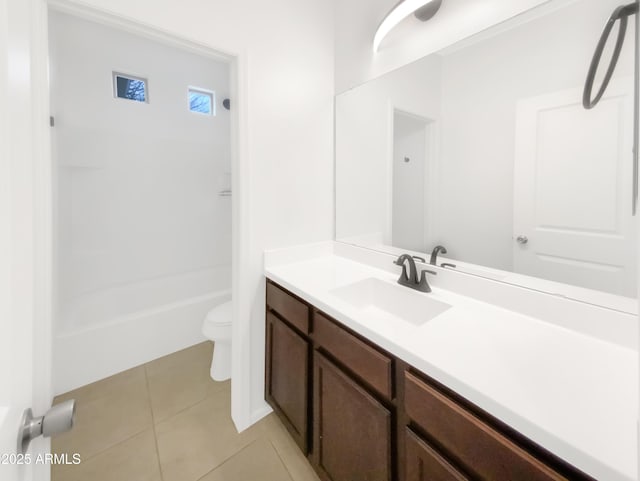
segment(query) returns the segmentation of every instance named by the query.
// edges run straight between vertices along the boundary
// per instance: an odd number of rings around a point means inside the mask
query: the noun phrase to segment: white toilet
[[[214,342],[214,351],[210,373],[213,380],[218,381],[225,381],[231,377],[231,343],[232,321],[232,301],[231,300],[215,307],[208,312],[203,323],[202,331],[205,337],[206,337]]]

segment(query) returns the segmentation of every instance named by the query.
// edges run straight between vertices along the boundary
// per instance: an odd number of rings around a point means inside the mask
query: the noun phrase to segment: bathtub
[[[72,299],[62,299],[59,305],[54,339],[53,366],[54,392],[59,394],[123,371],[205,340],[201,332],[202,321],[208,310],[231,299],[231,283],[230,266],[219,267],[155,279],[85,293]]]

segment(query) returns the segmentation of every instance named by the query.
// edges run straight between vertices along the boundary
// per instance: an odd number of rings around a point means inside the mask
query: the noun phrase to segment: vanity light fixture
[[[389,32],[399,24],[403,20],[413,13],[420,21],[427,21],[435,15],[441,6],[442,0],[400,0],[382,21],[378,27],[374,37],[373,48],[375,54],[378,50],[380,45]]]

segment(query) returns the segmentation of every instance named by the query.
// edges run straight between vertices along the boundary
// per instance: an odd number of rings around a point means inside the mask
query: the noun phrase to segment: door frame
[[[34,240],[37,244],[33,258],[37,290],[34,301],[36,325],[34,329],[34,347],[42,359],[46,359],[46,372],[36,380],[36,386],[47,386],[47,395],[34,404],[34,412],[42,412],[50,407],[52,392],[52,347],[53,343],[55,258],[54,253],[54,177],[49,126],[50,98],[48,72],[49,60],[48,15],[50,10],[60,11],[82,18],[98,22],[202,54],[224,59],[229,63],[231,95],[234,101],[231,113],[232,217],[232,295],[234,323],[232,329],[232,417],[237,429],[242,431],[251,425],[251,352],[249,335],[252,294],[250,286],[251,272],[249,241],[250,223],[250,172],[248,154],[248,56],[245,50],[234,52],[188,39],[176,34],[97,8],[81,5],[72,0],[24,0],[30,3],[28,26],[31,37],[30,61],[33,73],[32,80],[33,115],[32,122],[35,166],[31,183],[36,196],[33,211],[35,222]]]

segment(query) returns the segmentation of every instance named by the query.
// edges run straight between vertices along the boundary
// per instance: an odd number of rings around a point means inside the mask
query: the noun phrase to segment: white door
[[[49,187],[50,183],[46,155],[41,155],[46,145],[47,100],[43,81],[46,77],[46,50],[35,45],[45,46],[46,27],[44,2],[37,0],[0,0],[0,477],[1,481],[48,480],[50,467],[47,463],[35,464],[36,455],[49,453],[49,442],[42,438],[32,443],[29,452],[34,462],[29,465],[20,465],[16,457],[18,430],[21,417],[25,408],[33,408],[36,415],[42,415],[51,404],[50,369],[50,305],[48,300],[51,242],[47,204],[50,208]]]
[[[630,78],[613,82],[598,106],[588,111],[581,106],[581,88],[562,91],[521,101],[517,108],[514,197],[514,270],[520,273],[631,297],[636,296],[636,228],[631,212],[632,179],[633,82]]]

